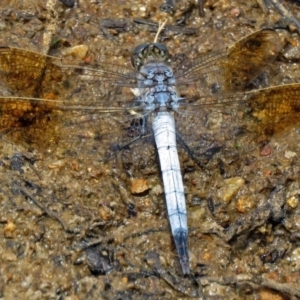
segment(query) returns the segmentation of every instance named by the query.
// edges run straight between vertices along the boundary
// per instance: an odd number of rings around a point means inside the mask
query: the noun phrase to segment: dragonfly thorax
[[[139,85],[138,83],[140,94],[140,101],[142,101],[145,106],[146,110],[150,111],[162,109],[167,109],[176,110],[179,106],[179,102],[180,98],[177,91],[175,87],[176,81],[171,67],[162,62],[151,62],[141,67],[140,71],[140,75],[138,79]]]

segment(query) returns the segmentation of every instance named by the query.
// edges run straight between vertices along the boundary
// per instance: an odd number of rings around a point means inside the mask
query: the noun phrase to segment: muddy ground
[[[210,299],[300,299],[300,229],[300,163],[298,155],[300,144],[300,128],[296,121],[294,125],[269,138],[267,143],[243,144],[242,156],[229,155],[221,150],[207,159],[204,169],[197,166],[184,150],[179,150],[187,201],[191,275],[183,278],[169,228],[159,167],[154,146],[129,147],[110,160],[103,162],[99,157],[105,147],[100,138],[93,141],[83,137],[78,143],[74,133],[64,129],[65,138],[58,144],[51,130],[37,133],[44,136],[43,144],[22,139],[12,139],[6,130],[1,130],[0,177],[0,299],[187,299],[191,297]],[[204,1],[205,16],[200,17],[196,8],[190,10],[190,15],[185,13],[190,7],[188,1],[178,1],[174,15],[159,10],[162,2],[157,0],[97,1],[82,0],[70,9],[59,1],[0,0],[0,45],[17,47],[58,56],[65,56],[69,49],[82,44],[88,51],[83,57],[87,62],[108,61],[130,67],[130,52],[142,42],[153,42],[158,22],[167,19],[167,26],[159,38],[174,56],[183,53],[191,58],[204,53],[231,45],[241,38],[263,27],[283,28],[286,33],[286,43],[279,57],[266,75],[266,84],[274,85],[284,83],[299,82],[300,37],[296,26],[272,7],[264,7],[255,1]],[[300,20],[299,7],[289,1],[283,4]],[[90,131],[99,131],[90,121]]]

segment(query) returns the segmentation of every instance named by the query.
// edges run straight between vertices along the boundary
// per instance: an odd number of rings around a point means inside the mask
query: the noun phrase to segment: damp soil
[[[297,123],[264,142],[258,141],[256,146],[244,139],[240,156],[224,154],[221,149],[210,147],[205,153],[207,160],[201,169],[183,149],[179,150],[187,202],[191,275],[183,277],[168,225],[159,165],[154,146],[127,147],[114,158],[104,162],[99,160],[100,149],[95,149],[87,137],[81,144],[69,138],[44,152],[45,146],[16,140],[5,140],[6,132],[1,133],[0,162],[0,299],[186,299],[193,297],[200,299],[296,299],[300,297],[300,207],[299,203],[300,185],[300,164],[298,155],[300,144],[300,127]],[[71,48],[80,44],[88,49],[84,59],[91,61],[109,61],[129,67],[131,51],[140,43],[153,41],[160,21],[167,19],[167,26],[159,38],[174,56],[184,54],[191,58],[204,53],[229,46],[243,37],[264,27],[284,29],[287,33],[287,42],[279,57],[266,75],[259,79],[270,85],[299,82],[300,38],[295,25],[272,7],[264,7],[255,1],[204,1],[205,16],[200,17],[197,8],[191,9],[189,1],[177,1],[173,16],[160,10],[163,1],[106,1],[80,1],[71,8],[58,1],[11,1],[1,0],[0,5],[0,45],[17,47],[62,57]],[[300,20],[299,7],[290,1],[282,3]],[[45,132],[45,144],[51,143],[51,136]]]

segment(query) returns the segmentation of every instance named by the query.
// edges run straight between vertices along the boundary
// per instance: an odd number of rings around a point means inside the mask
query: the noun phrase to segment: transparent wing
[[[35,145],[41,150],[49,150],[63,145],[67,148],[87,148],[86,143],[93,141],[92,149],[98,148],[99,156],[109,142],[109,146],[127,144],[139,134],[137,126],[134,126],[134,120],[143,113],[139,107],[134,107],[132,89],[137,86],[136,73],[131,69],[115,65],[98,62],[88,66],[75,62],[70,62],[66,60],[16,48],[2,47],[0,51],[0,74],[2,81],[0,104],[0,128],[5,137],[5,142],[18,143],[24,141],[28,145]]]
[[[287,129],[289,127],[299,124],[300,110],[299,111],[300,99],[300,84],[290,84],[251,91],[244,93],[238,93],[223,97],[206,97],[199,99],[190,105],[182,106],[180,111],[176,115],[176,123],[178,131],[184,141],[194,154],[201,158],[204,162],[212,155],[220,150],[227,151],[233,156],[239,153],[245,153],[254,147],[259,148],[259,141],[263,143],[269,138],[269,136]]]
[[[178,86],[186,87],[188,85],[194,85],[194,90],[190,89],[190,94],[187,94],[187,97],[198,97],[212,95],[221,95],[243,91],[247,85],[266,69],[276,58],[283,46],[277,33],[273,30],[265,29],[253,33],[237,42],[232,46],[228,48],[214,52],[207,53],[191,61],[187,59],[183,64],[176,69],[175,74]]]

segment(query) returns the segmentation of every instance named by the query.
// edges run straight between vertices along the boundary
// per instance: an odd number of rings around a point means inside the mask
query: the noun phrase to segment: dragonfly
[[[139,142],[155,144],[157,149],[164,187],[168,218],[183,274],[190,274],[188,242],[188,220],[184,186],[181,174],[176,142],[203,168],[205,164],[203,145],[195,129],[203,128],[203,132],[214,131],[214,126],[207,121],[210,114],[218,113],[219,131],[214,133],[222,143],[219,149],[228,149],[239,136],[237,128],[242,128],[244,132],[253,132],[257,136],[276,132],[298,121],[300,109],[300,84],[291,84],[252,90],[248,87],[263,71],[273,63],[282,48],[277,32],[271,29],[262,29],[240,40],[230,47],[200,55],[196,58],[172,59],[165,45],[158,43],[140,44],[133,52],[131,59],[133,68],[101,61],[89,63],[71,61],[66,58],[54,57],[18,48],[4,46],[0,47],[0,74],[1,78],[0,119],[1,136],[4,140],[17,145],[24,141],[30,148],[36,148],[47,153],[55,150],[58,144],[72,145],[76,138],[83,141],[88,137],[94,140],[99,158],[108,158],[115,153],[129,147],[133,147]],[[83,151],[88,158],[90,151],[81,146],[76,150]],[[232,130],[228,132],[228,123],[232,123]]]

